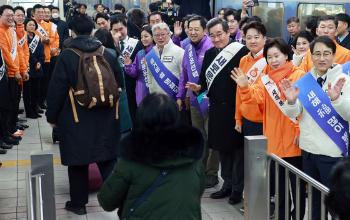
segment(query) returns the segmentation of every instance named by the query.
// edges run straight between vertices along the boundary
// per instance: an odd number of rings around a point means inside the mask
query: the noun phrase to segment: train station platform
[[[116,211],[108,213],[103,210],[99,205],[95,193],[90,194],[87,206],[87,215],[79,216],[65,210],[64,207],[65,202],[69,200],[69,187],[67,171],[67,167],[61,165],[60,160],[59,148],[57,144],[52,144],[51,133],[52,129],[46,121],[45,117],[38,119],[28,119],[26,124],[30,126],[25,132],[23,139],[18,146],[15,146],[4,155],[0,155],[0,160],[3,164],[0,170],[0,220],[19,219],[27,219],[27,212],[25,172],[30,169],[30,154],[34,152],[46,151],[54,153],[54,174],[55,186],[56,220],[63,220],[70,219],[77,220],[85,220],[89,219],[98,220],[118,219]],[[233,206],[227,203],[228,198],[216,200],[209,198],[209,194],[219,189],[221,185],[217,185],[215,188],[207,189],[204,194],[202,200],[202,212],[203,220],[243,220],[243,216],[239,210],[243,203]]]

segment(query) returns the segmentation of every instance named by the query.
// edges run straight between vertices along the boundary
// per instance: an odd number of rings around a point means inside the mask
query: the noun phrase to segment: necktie
[[[124,49],[124,41],[120,41],[120,49],[122,53]]]
[[[322,88],[324,81],[325,80],[321,77],[318,77],[317,80],[317,82],[320,86]]]

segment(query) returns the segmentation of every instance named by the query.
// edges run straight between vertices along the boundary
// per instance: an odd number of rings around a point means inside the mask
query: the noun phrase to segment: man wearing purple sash
[[[194,16],[188,20],[188,34],[191,41],[189,45],[185,48],[185,53],[182,65],[182,71],[179,83],[179,91],[177,95],[177,103],[180,110],[182,110],[186,95],[189,94],[190,100],[190,106],[192,125],[197,128],[202,132],[204,139],[207,139],[207,128],[208,116],[201,113],[197,99],[197,98],[191,91],[187,93],[185,86],[187,82],[199,83],[199,75],[201,71],[204,55],[207,50],[213,47],[213,45],[210,39],[206,33],[206,21],[204,17],[200,16]],[[206,187],[214,187],[218,182],[218,178],[219,160],[217,151],[207,149],[206,154],[203,160],[204,165],[206,168]]]
[[[286,114],[292,118],[299,118],[300,136],[299,145],[302,150],[304,172],[316,180],[328,187],[330,186],[330,173],[334,165],[344,156],[348,155],[348,138],[350,115],[349,109],[350,103],[350,77],[343,73],[343,67],[338,64],[334,64],[335,56],[337,47],[333,40],[324,35],[315,39],[310,46],[314,68],[297,82],[294,88],[288,80],[283,80],[281,88],[287,100],[285,106]],[[313,211],[312,216],[312,220],[321,219],[321,215],[320,193],[314,190],[312,198]]]

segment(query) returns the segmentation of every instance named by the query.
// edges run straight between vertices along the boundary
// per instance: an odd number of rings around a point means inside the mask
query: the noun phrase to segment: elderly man
[[[231,122],[235,114],[235,104],[237,84],[229,80],[230,71],[235,67],[238,67],[242,57],[248,53],[248,49],[243,45],[237,42],[232,43],[230,39],[229,26],[227,22],[219,18],[214,18],[208,22],[207,27],[208,32],[214,46],[205,53],[201,73],[199,77],[199,85],[191,82],[187,83],[186,87],[200,94],[207,91],[210,106],[209,111],[208,134],[208,144],[211,149],[218,150],[221,164],[221,175],[224,180],[224,184],[220,190],[209,196],[214,199],[220,199],[230,196],[229,203],[234,204],[241,203],[244,184],[243,179],[244,168],[243,165],[243,135],[235,130],[235,123]]]
[[[170,38],[171,33],[168,25],[164,23],[160,23],[153,25],[152,30],[153,38],[156,44],[150,52],[146,56],[146,61],[148,66],[149,72],[149,86],[150,92],[157,92],[164,93],[175,99],[178,92],[178,86],[179,82],[180,74],[182,70],[182,63],[184,54],[184,50],[174,44]]]

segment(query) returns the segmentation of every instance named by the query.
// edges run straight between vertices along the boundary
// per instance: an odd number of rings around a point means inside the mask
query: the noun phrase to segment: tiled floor
[[[59,161],[59,152],[58,145],[52,144],[51,137],[51,129],[44,119],[37,120],[29,119],[27,123],[30,127],[25,132],[23,139],[19,145],[8,151],[7,155],[0,155],[0,160],[5,164],[0,170],[0,220],[17,219],[27,219],[26,208],[26,195],[25,172],[31,166],[29,161],[31,152],[40,151],[46,151],[53,152],[55,161]],[[67,169],[58,163],[54,166],[55,174],[55,195],[57,220],[67,220],[65,219],[84,220],[88,219],[99,220],[118,219],[116,212],[108,213],[103,211],[99,206],[96,197],[96,193],[91,194],[89,200],[87,207],[88,214],[84,216],[78,216],[66,211],[63,207],[65,202],[69,199],[68,189]],[[219,188],[219,186],[216,188],[208,189],[204,194],[202,200],[202,212],[203,220],[241,220],[243,217],[238,210],[243,204],[232,206],[227,203],[227,199],[213,200],[209,198],[209,194]],[[17,163],[17,160],[22,162]]]

